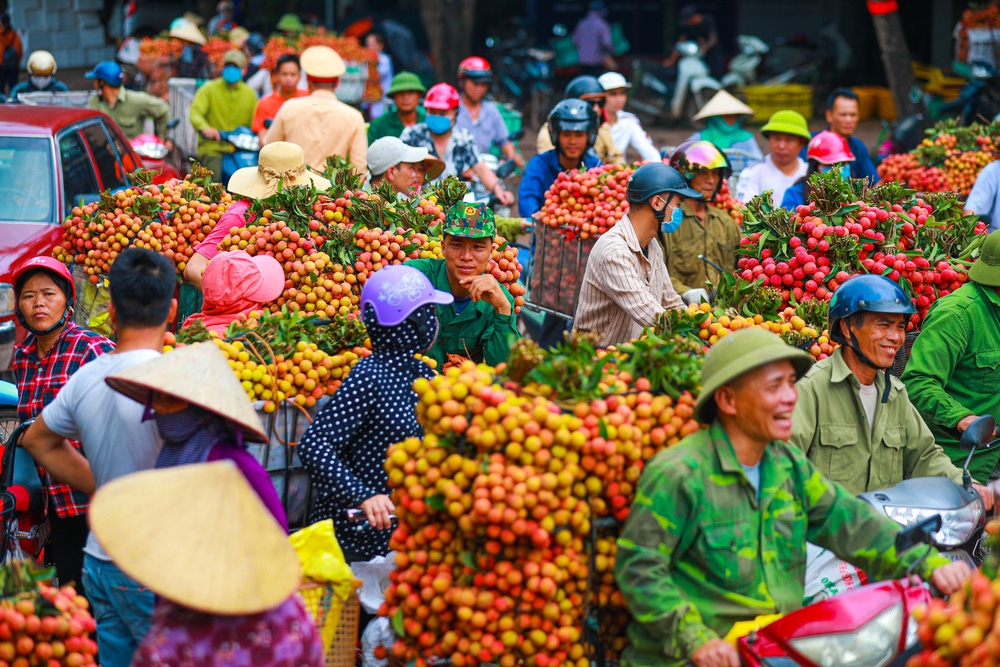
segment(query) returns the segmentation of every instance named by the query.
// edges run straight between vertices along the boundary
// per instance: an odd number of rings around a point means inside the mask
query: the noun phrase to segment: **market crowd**
[[[597,240],[587,262],[572,327],[598,334],[601,348],[628,343],[667,310],[708,302],[722,274],[735,271],[741,231],[733,217],[713,204],[727,180],[741,202],[769,192],[773,203],[792,210],[810,200],[809,175],[829,171],[876,180],[865,145],[854,137],[859,101],[850,89],[835,89],[825,106],[826,129],[813,133],[795,110],[778,110],[762,128],[767,155],[744,126],[754,109],[721,90],[693,118],[705,126],[663,157],[626,104],[631,83],[594,53],[547,116],[534,156],[525,163],[497,107],[486,98],[494,76],[489,62],[477,56],[461,61],[455,87],[379,64],[385,95],[363,112],[338,100],[335,92],[348,67],[334,49],[320,45],[282,56],[262,78],[260,41],[239,33],[230,1],[224,0],[207,30],[234,40],[216,77],[200,48],[206,36],[191,19],[175,20],[169,35],[183,43],[178,69],[205,78],[189,111],[201,163],[221,177],[229,132],[249,127],[262,143],[257,165],[234,171],[224,182],[234,201],[188,263],[182,279],[203,293],[202,308],[182,322],[218,331],[282,294],[285,276],[273,257],[218,249],[225,235],[254,221],[253,204],[286,187],[330,188],[322,169],[333,155],[346,159],[374,187],[388,185],[401,199],[448,175],[478,182],[488,201],[507,208],[516,201],[483,159],[491,151],[523,168],[515,222],[502,222],[487,203],[463,200],[447,210],[441,229],[442,257],[379,269],[362,287],[359,307],[372,347],[306,429],[297,450],[316,490],[310,521],[330,521],[348,564],[387,555],[396,510],[384,466],[389,446],[421,434],[413,383],[436,372],[418,353],[443,368],[457,358],[499,365],[522,334],[511,293],[488,272],[495,237],[527,233],[550,187],[563,172],[625,162],[631,151],[642,162],[627,182],[628,213]],[[840,348],[821,362],[760,329],[739,330],[712,347],[704,361],[695,416],[705,427],[649,462],[618,545],[615,576],[633,616],[625,665],[739,665],[735,648],[725,637],[736,623],[801,607],[807,568],[816,559],[858,567],[878,578],[902,577],[913,562],[894,551],[898,526],[854,496],[916,477],[939,476],[963,484],[958,438],[979,415],[998,415],[997,394],[981,383],[983,357],[1000,348],[1000,231],[987,238],[965,286],[939,301],[926,319],[902,379],[887,373],[904,341],[913,303],[897,284],[879,276],[858,277],[841,286],[830,303],[829,330]],[[177,318],[176,273],[170,260],[147,249],[121,251],[108,275],[114,342],[76,324],[77,287],[67,267],[50,257],[32,258],[13,273],[18,319],[29,334],[14,352],[20,420],[35,420],[20,441],[42,471],[51,536],[45,551],[61,582],[77,581],[94,609],[101,660],[106,667],[226,664],[224,655],[252,641],[252,628],[268,627],[273,664],[322,665],[324,647],[297,593],[300,566],[285,538],[289,522],[269,474],[247,448],[269,436],[218,347],[199,343],[163,355],[165,333]],[[111,116],[131,139],[149,118],[167,141],[169,109],[162,99],[125,87],[122,67],[109,60],[87,73],[97,93],[90,104]],[[916,571],[946,594],[960,589],[970,572],[933,552]],[[29,80],[10,93],[62,90],[51,54],[36,51],[28,60]],[[994,503],[995,458],[973,467],[974,486],[988,508]],[[563,341],[567,320],[549,314],[537,340],[549,347]],[[276,26],[288,36],[305,28],[290,14]],[[143,526],[156,526],[162,544],[142,544]],[[734,175],[732,151],[755,158]],[[373,31],[369,44],[377,53],[385,38]],[[358,526],[347,516],[358,508],[367,520]],[[241,522],[220,523],[223,506]],[[190,534],[209,534],[217,550]]]

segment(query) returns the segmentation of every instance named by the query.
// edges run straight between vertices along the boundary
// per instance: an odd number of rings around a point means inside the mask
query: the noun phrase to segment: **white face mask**
[[[31,76],[30,80],[33,86],[38,89],[43,90],[48,87],[52,80],[52,76]]]

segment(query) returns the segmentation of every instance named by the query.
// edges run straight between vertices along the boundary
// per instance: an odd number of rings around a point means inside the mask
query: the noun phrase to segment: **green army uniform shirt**
[[[116,103],[113,107],[99,95],[92,95],[88,101],[88,107],[102,112],[111,117],[129,140],[134,139],[142,133],[144,123],[147,118],[151,118],[154,122],[155,134],[162,139],[166,138],[167,125],[170,119],[170,109],[168,104],[162,99],[140,91],[134,91],[121,87]]]
[[[380,138],[389,136],[399,138],[405,128],[394,106],[377,118],[371,121],[368,128],[367,135],[369,145]],[[423,123],[427,114],[423,108],[419,107],[416,109],[417,115],[417,123]]]
[[[991,415],[1000,419],[1000,298],[994,289],[970,282],[935,303],[923,323],[902,377],[914,405],[928,424],[938,443],[956,465],[962,466],[968,452],[958,447],[960,436],[956,426],[963,418],[973,415]],[[975,455],[970,465],[971,476],[982,482],[988,481],[1000,455],[1000,451],[993,450]]]
[[[704,225],[689,204],[682,202],[683,220],[679,228],[673,233],[658,233],[664,252],[664,258],[675,291],[680,294],[694,288],[705,288],[706,280],[714,284],[719,280],[719,271],[697,257],[702,255],[729,272],[735,271],[737,259],[736,254],[741,237],[741,232],[732,217],[718,208],[707,206]]]
[[[655,456],[647,465],[638,484],[636,496],[618,543],[615,577],[634,618],[628,629],[631,644],[622,655],[622,665],[634,667],[682,667],[694,651],[708,641],[725,636],[735,623],[768,614],[792,612],[802,606],[808,540],[863,568],[874,580],[905,576],[906,567],[925,553],[922,547],[898,557],[894,539],[900,528],[868,504],[848,494],[843,488],[825,478],[799,450],[781,442],[770,442],[761,461],[759,502],[719,420],[707,430],[701,430]],[[923,578],[948,561],[935,552],[916,571]]]
[[[514,300],[507,289],[500,285],[512,308],[510,315],[501,315],[486,301],[469,302],[461,313],[457,313],[453,304],[436,306],[440,329],[435,344],[427,355],[437,361],[439,370],[447,360],[447,354],[455,354],[494,366],[508,359],[511,340],[522,337],[517,329],[515,316],[513,312]],[[436,289],[451,293],[444,259],[419,259],[405,262],[425,274]]]
[[[909,478],[945,476],[958,484],[962,484],[962,471],[953,465],[910,400],[907,389],[899,379],[891,376],[888,403],[881,403],[885,388],[885,374],[880,372],[876,375],[877,403],[874,428],[870,425],[860,397],[860,383],[843,359],[843,348],[838,348],[831,356],[815,364],[797,384],[799,395],[794,411],[791,443],[802,451],[824,476],[841,484],[852,495],[891,487]]]
[[[257,103],[257,95],[252,88],[241,82],[234,88],[230,87],[222,78],[209,81],[201,86],[196,93],[189,111],[190,123],[198,133],[198,154],[221,155],[234,151],[233,146],[227,142],[206,139],[201,133],[206,127],[212,127],[222,132],[232,131],[242,126],[251,127]]]

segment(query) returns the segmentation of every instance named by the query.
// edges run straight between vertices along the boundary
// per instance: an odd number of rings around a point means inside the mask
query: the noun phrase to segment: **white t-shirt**
[[[135,350],[126,352],[105,354],[80,368],[60,391],[53,402],[44,408],[42,415],[47,427],[55,434],[81,442],[83,451],[89,462],[98,488],[115,478],[154,467],[163,443],[153,420],[142,422],[144,406],[112,389],[105,383],[105,378],[120,371],[158,357],[160,353],[153,350]],[[111,561],[91,532],[84,551],[95,558]]]
[[[860,384],[860,398],[866,414],[869,425],[869,429],[873,432],[878,400],[878,388],[874,383],[870,385]]]
[[[634,147],[643,161],[660,162],[662,157],[643,128],[637,116],[629,112],[619,111],[617,115],[617,122],[613,125],[609,125],[612,138],[616,146],[624,156],[629,146]]]
[[[773,190],[772,201],[775,206],[780,206],[787,188],[806,175],[808,166],[804,160],[798,157],[798,168],[792,176],[786,176],[773,162],[770,154],[762,160],[744,169],[740,174],[737,187],[736,198],[740,201],[745,203],[755,196],[762,194],[766,190]]]

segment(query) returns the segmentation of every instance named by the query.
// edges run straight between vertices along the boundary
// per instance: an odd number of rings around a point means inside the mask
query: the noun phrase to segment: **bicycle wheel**
[[[17,415],[17,411],[15,407],[0,407],[0,443],[5,443],[9,436],[20,422]]]

